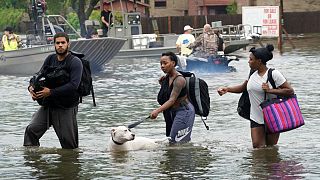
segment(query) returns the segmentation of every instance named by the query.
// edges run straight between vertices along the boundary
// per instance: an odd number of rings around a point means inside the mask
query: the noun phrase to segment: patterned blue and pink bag
[[[280,97],[273,99],[266,99],[266,92],[264,100],[265,99],[260,105],[262,109],[264,118],[264,121],[267,129],[267,133],[271,134],[274,133],[278,133],[288,131],[299,127],[303,125],[304,125],[304,120],[302,116],[301,112],[297,99],[296,95],[295,95],[288,97]],[[275,69],[269,69],[268,72],[268,78],[267,83],[269,80],[274,89],[275,87],[275,83],[273,79],[272,78],[272,71]]]
[[[304,120],[302,116],[300,108],[295,94],[294,96],[286,98],[281,98],[266,100],[260,104],[263,111],[264,119],[266,127],[267,127],[268,133],[278,133],[288,131],[299,127],[303,125],[304,125]]]

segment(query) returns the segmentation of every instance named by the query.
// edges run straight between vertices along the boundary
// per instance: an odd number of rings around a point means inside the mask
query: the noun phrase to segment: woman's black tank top
[[[166,76],[164,80],[161,83],[161,87],[159,92],[158,95],[157,99],[159,104],[161,105],[165,103],[165,102],[169,100],[173,87],[173,83],[178,76],[182,76],[183,75],[177,75],[170,86],[169,83],[169,76]],[[187,88],[186,86],[182,88],[180,93],[178,97],[178,98],[185,97],[183,96],[187,95]]]

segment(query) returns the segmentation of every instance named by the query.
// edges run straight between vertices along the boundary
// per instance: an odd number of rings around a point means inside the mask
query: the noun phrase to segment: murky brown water
[[[238,72],[205,74],[198,75],[208,82],[210,89],[212,111],[206,123],[211,127],[208,132],[198,117],[196,121],[193,134],[192,143],[176,147],[168,147],[164,146],[156,150],[111,154],[105,150],[109,140],[110,128],[117,125],[128,124],[148,115],[153,108],[157,107],[156,96],[159,87],[157,81],[160,75],[158,59],[113,60],[104,73],[98,74],[95,78],[94,84],[96,92],[98,107],[92,107],[91,98],[85,98],[84,103],[80,105],[78,117],[80,148],[74,151],[61,149],[57,138],[52,128],[41,138],[41,148],[22,148],[24,130],[37,106],[30,98],[26,89],[29,77],[0,76],[1,107],[0,112],[0,179],[7,179],[176,179],[320,179],[320,157],[319,132],[320,108],[319,103],[320,95],[318,74],[320,70],[320,36],[294,39],[297,49],[291,49],[288,42],[282,57],[276,50],[274,60],[270,61],[269,66],[279,69],[291,83],[295,90],[307,125],[295,130],[281,134],[278,147],[255,150],[251,148],[250,130],[248,121],[240,118],[235,111],[239,95],[235,94],[228,94],[222,97],[218,96],[216,89],[220,86],[240,83],[247,78],[248,70],[248,53],[244,51],[238,51],[234,54],[241,56],[240,61],[230,63]],[[162,115],[155,121],[148,120],[138,126],[134,130],[137,135],[153,138],[161,138],[165,136],[165,129]]]

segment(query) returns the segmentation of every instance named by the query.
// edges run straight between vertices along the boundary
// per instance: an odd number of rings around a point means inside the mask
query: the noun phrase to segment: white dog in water
[[[113,152],[118,151],[129,151],[136,150],[149,149],[153,149],[157,147],[163,142],[167,141],[168,143],[168,138],[167,138],[160,140],[153,139],[142,137],[135,137],[135,134],[130,131],[131,130],[124,126],[119,126],[115,128],[112,128],[111,133],[111,137],[108,150]]]

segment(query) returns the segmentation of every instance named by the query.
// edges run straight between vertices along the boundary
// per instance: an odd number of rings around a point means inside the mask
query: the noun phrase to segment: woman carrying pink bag
[[[274,45],[267,45],[266,47],[260,48],[251,48],[249,52],[251,52],[249,58],[248,62],[251,69],[256,71],[250,76],[249,80],[244,81],[242,84],[234,86],[221,87],[217,90],[220,96],[224,95],[228,92],[235,93],[241,93],[246,90],[248,91],[250,101],[251,105],[250,110],[250,120],[251,134],[252,144],[254,148],[260,148],[262,147],[276,145],[278,141],[280,133],[275,133],[271,134],[267,133],[264,121],[263,111],[260,105],[265,99],[265,93],[268,99],[276,98],[278,96],[286,97],[294,95],[294,91],[283,75],[277,70],[273,70],[271,76],[274,81],[276,88],[272,88],[270,82],[266,83],[268,78],[268,71],[267,62],[273,58],[272,52],[274,49]]]

